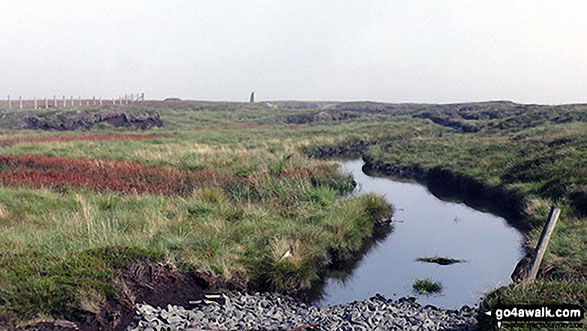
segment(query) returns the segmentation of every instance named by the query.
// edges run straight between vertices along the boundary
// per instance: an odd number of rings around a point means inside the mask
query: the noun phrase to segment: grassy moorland
[[[360,249],[372,234],[374,223],[389,216],[391,209],[381,198],[371,195],[350,199],[338,199],[354,187],[351,176],[338,173],[335,165],[305,158],[298,151],[303,135],[289,136],[284,125],[266,128],[233,118],[234,108],[206,110],[164,109],[166,128],[154,130],[152,139],[144,139],[144,132],[105,126],[86,132],[1,131],[0,139],[0,303],[2,319],[11,324],[43,319],[64,318],[75,320],[87,313],[98,313],[109,300],[117,300],[125,288],[119,271],[130,261],[144,259],[172,264],[181,270],[192,270],[234,281],[256,289],[276,290],[294,294],[304,292],[317,280],[331,261],[347,259]],[[257,110],[242,109],[235,112],[250,119]],[[129,140],[122,133],[142,136]]]
[[[371,107],[380,116],[384,114],[392,118],[407,114],[414,118],[425,119],[438,125],[436,133],[425,133],[410,137],[399,134],[381,133],[362,138],[368,147],[362,156],[374,170],[385,174],[402,175],[423,179],[441,191],[446,185],[461,198],[494,209],[504,208],[518,219],[517,224],[526,230],[526,248],[529,253],[536,245],[551,206],[559,206],[563,211],[541,268],[539,281],[534,284],[514,284],[500,288],[487,295],[482,308],[486,309],[500,301],[504,303],[533,303],[552,302],[585,304],[587,293],[586,243],[587,239],[587,105],[546,106],[513,104],[508,102],[485,103],[450,105],[415,105],[411,107],[398,105],[382,105]],[[322,156],[324,150],[335,148],[330,144],[308,148],[311,155]],[[359,105],[352,106],[342,105],[361,114],[366,110]],[[349,139],[340,145],[357,145],[357,139]],[[478,203],[478,199],[493,200],[497,203]],[[417,123],[414,129],[422,126]]]
[[[0,118],[0,261],[0,312],[11,324],[39,318],[75,318],[82,313],[97,312],[109,300],[116,299],[122,290],[118,272],[128,260],[147,258],[172,264],[183,270],[197,270],[259,288],[293,292],[311,287],[331,261],[352,257],[372,234],[374,222],[391,211],[378,196],[338,199],[353,187],[351,178],[337,173],[334,166],[317,158],[344,154],[360,155],[379,172],[412,176],[442,183],[457,183],[456,191],[487,190],[490,198],[505,196],[527,230],[527,248],[534,247],[551,204],[564,209],[536,284],[503,287],[486,296],[486,306],[498,302],[585,302],[586,249],[587,228],[585,218],[587,183],[587,105],[555,106],[519,105],[507,102],[448,105],[277,102],[256,104],[175,102],[123,106],[113,109],[158,111],[166,126],[143,132],[101,124],[86,132],[72,132],[9,130],[24,114],[8,113]],[[155,135],[150,139],[122,139],[126,135]]]

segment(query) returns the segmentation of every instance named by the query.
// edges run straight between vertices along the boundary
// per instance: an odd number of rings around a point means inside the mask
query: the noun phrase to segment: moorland
[[[285,101],[250,103],[204,102],[173,100],[124,105],[91,106],[77,109],[10,111],[0,108],[0,325],[14,326],[61,318],[83,323],[113,323],[121,326],[136,300],[150,298],[133,275],[165,269],[159,276],[203,281],[199,289],[244,289],[282,292],[302,298],[323,276],[325,270],[356,256],[394,210],[380,197],[373,195],[343,198],[355,187],[351,175],[339,173],[329,157],[362,157],[373,173],[414,178],[425,182],[433,191],[503,215],[526,233],[525,248],[529,255],[535,246],[551,206],[561,207],[562,213],[536,283],[513,283],[486,294],[480,309],[487,309],[497,302],[526,303],[576,303],[584,306],[586,294],[587,182],[587,105],[530,105],[501,101],[455,104],[390,104],[367,102],[307,102]]]

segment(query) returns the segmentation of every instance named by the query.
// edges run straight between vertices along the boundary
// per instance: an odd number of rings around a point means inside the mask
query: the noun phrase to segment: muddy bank
[[[155,127],[161,127],[164,125],[157,112],[149,111],[130,111],[104,109],[99,111],[76,111],[54,112],[28,116],[21,119],[13,128],[18,129],[50,130],[65,131],[80,129],[90,129],[95,125],[104,123],[116,127],[133,127],[145,130]]]
[[[134,262],[119,271],[116,282],[119,288],[117,298],[106,300],[99,310],[93,312],[80,310],[76,318],[71,321],[58,320],[51,322],[42,322],[17,330],[125,330],[133,322],[136,304],[147,304],[157,306],[170,305],[189,305],[190,301],[203,299],[205,294],[216,293],[221,289],[230,291],[243,290],[243,286],[235,282],[218,279],[202,273],[180,271],[170,265],[144,260]]]
[[[418,165],[403,167],[394,166],[371,158],[367,156],[362,156],[365,163],[363,170],[368,174],[377,174],[410,178],[420,181],[437,197],[448,200],[458,200],[478,210],[485,210],[507,219],[514,227],[523,232],[529,230],[528,226],[523,220],[526,216],[526,199],[522,194],[499,186],[490,185],[463,174],[456,173],[440,166],[429,169],[425,169]]]

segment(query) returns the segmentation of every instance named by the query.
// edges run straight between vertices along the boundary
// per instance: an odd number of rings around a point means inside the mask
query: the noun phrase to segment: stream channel
[[[442,308],[457,309],[464,305],[476,306],[484,293],[511,282],[510,275],[523,255],[522,244],[524,235],[502,218],[487,212],[476,210],[460,202],[439,200],[425,186],[415,182],[402,181],[389,178],[368,176],[361,170],[364,163],[361,159],[339,162],[342,171],[352,174],[358,185],[352,195],[373,193],[383,196],[395,209],[391,224],[392,228],[387,235],[374,241],[361,257],[336,271],[331,271],[312,302],[318,305],[346,304],[353,301],[366,299],[378,293],[393,299],[408,296],[416,296],[420,304],[429,304]],[[442,283],[442,292],[430,295],[417,295],[411,287],[415,280],[427,278]],[[446,265],[416,261],[422,257],[445,257],[463,260],[465,262]]]

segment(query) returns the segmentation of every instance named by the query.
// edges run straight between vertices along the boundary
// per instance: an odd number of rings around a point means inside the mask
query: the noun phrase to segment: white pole
[[[54,97],[54,106],[56,109],[58,105],[57,104],[57,99],[55,94]]]
[[[10,97],[10,96],[9,94],[7,99],[8,105],[8,109],[10,110],[12,109],[12,105]]]
[[[48,109],[49,108],[48,103],[48,98],[45,98],[45,109]]]
[[[99,97],[99,105],[102,105],[102,99],[103,98]]]
[[[37,100],[35,96],[34,99],[34,108],[35,110],[39,107],[37,107],[38,103],[37,105]]]
[[[95,105],[96,105],[96,99],[94,95],[92,98],[92,104]]]
[[[19,109],[22,110],[23,108],[23,103],[22,98],[23,97],[19,96]]]
[[[116,103],[116,102],[115,98],[112,98],[112,104],[115,105]]]
[[[63,104],[64,108],[67,106],[66,101],[66,97],[67,96],[63,95]]]
[[[70,104],[73,108],[74,104],[74,98],[71,94],[70,99]]]

